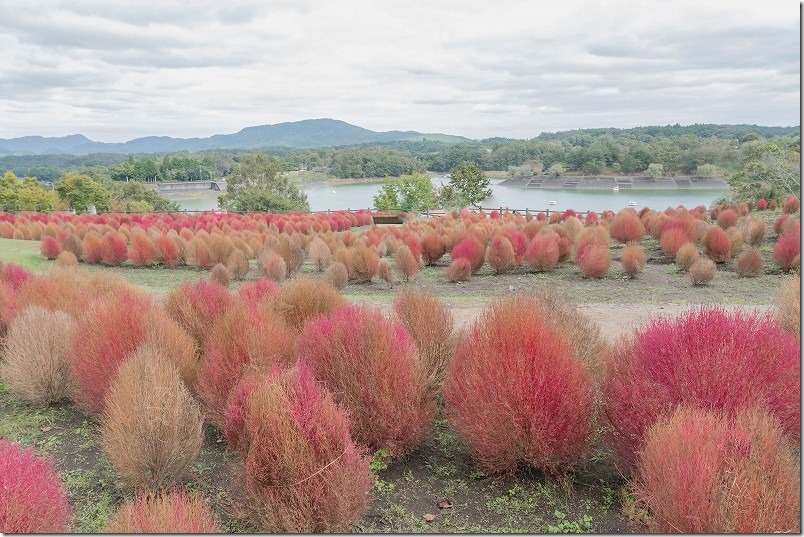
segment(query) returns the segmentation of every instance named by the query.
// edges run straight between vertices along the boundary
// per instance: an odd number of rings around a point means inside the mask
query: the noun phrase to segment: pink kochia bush
[[[134,500],[125,500],[116,513],[112,515],[103,528],[103,533],[126,533],[130,534],[149,533],[160,533],[164,534],[185,533],[193,534],[202,533],[221,533],[221,528],[206,499],[202,497],[189,494],[182,489],[172,489],[172,490],[155,494],[144,492]]]
[[[659,420],[649,431],[631,489],[639,505],[648,511],[647,530],[661,533],[800,533],[800,465],[792,447],[781,431],[777,420],[759,409],[739,409],[734,417],[715,410],[702,409],[681,405],[675,412]]]
[[[447,414],[459,435],[486,473],[511,473],[522,463],[550,472],[582,466],[589,452],[594,431],[594,406],[592,386],[588,372],[574,355],[568,342],[534,299],[525,295],[517,295],[511,298],[494,302],[485,309],[478,320],[462,340],[448,368],[443,391]]]
[[[452,260],[464,258],[469,262],[473,274],[479,271],[484,264],[485,254],[485,246],[473,237],[467,237],[456,244],[453,248],[450,255]]]
[[[259,380],[249,380],[251,387],[245,392],[237,424],[233,426],[227,422],[227,430],[240,427],[238,447],[244,458],[243,481],[246,511],[262,530],[268,532],[344,532],[364,514],[374,485],[365,451],[356,446],[349,434],[350,424],[347,415],[335,402],[332,395],[317,384],[310,367],[302,360],[292,369],[272,369]]]
[[[68,523],[72,513],[58,473],[54,466],[49,460],[36,457],[32,449],[24,449],[18,444],[0,439],[0,532],[7,534],[12,533],[65,533],[69,530]]]
[[[770,315],[741,311],[729,311],[717,306],[705,306],[685,312],[676,318],[661,317],[654,319],[635,331],[633,338],[620,340],[609,356],[602,390],[607,415],[614,432],[610,437],[621,471],[631,470],[643,445],[646,431],[661,417],[682,403],[703,408],[721,409],[730,414],[745,406],[759,406],[778,418],[784,431],[795,444],[800,444],[800,348],[796,337],[780,328]]]
[[[379,310],[346,304],[334,310],[329,317],[319,317],[307,324],[298,341],[298,355],[308,360],[314,369],[316,377],[334,394],[336,400],[349,414],[352,421],[352,436],[356,441],[372,450],[386,448],[394,456],[401,456],[418,446],[428,433],[436,411],[435,401],[430,394],[425,370],[419,358],[416,344],[402,325],[386,318]]]

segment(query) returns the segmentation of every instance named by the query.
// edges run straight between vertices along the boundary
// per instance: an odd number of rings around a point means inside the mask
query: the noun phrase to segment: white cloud
[[[0,137],[81,133],[100,141],[122,141],[144,135],[197,136],[234,132],[246,126],[329,116],[375,130],[411,130],[457,134],[472,137],[532,137],[540,132],[589,127],[708,122],[790,125],[799,123],[799,4],[788,0],[757,5],[754,1],[664,2],[641,0],[535,2],[529,1],[414,1],[326,0],[152,2],[0,0],[5,29],[0,38]]]

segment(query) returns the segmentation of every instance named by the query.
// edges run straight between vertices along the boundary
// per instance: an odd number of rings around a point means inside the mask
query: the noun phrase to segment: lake
[[[690,208],[700,205],[708,207],[715,201],[725,195],[725,191],[702,190],[630,191],[613,192],[609,191],[543,190],[501,186],[502,179],[491,179],[492,196],[482,202],[482,207],[499,208],[562,211],[570,209],[580,212],[592,210],[599,213],[605,210],[617,211],[629,205],[629,201],[635,201],[637,210],[643,207],[659,210],[680,205]],[[373,207],[373,197],[378,191],[382,183],[359,183],[334,185],[318,184],[301,188],[307,194],[311,211],[363,209]],[[217,209],[217,197],[222,193],[211,191],[166,193],[166,197],[179,203],[182,209],[194,211]],[[437,175],[432,178],[434,184],[439,186],[448,182],[446,177]],[[550,205],[551,200],[556,204]]]

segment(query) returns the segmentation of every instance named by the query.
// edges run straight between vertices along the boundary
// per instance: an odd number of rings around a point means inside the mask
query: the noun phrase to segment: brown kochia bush
[[[239,249],[235,249],[230,255],[226,262],[226,266],[231,274],[231,277],[237,280],[243,279],[249,271],[249,262],[245,253]]]
[[[189,494],[182,489],[154,494],[145,492],[132,500],[125,500],[115,513],[109,518],[102,529],[103,533],[114,533],[137,534],[147,533],[180,534],[220,533],[221,529],[218,521],[205,498]]]
[[[273,303],[273,308],[289,324],[298,330],[302,329],[305,322],[319,315],[327,315],[337,306],[345,302],[343,296],[332,286],[325,281],[308,278],[298,278],[283,286]]]
[[[777,310],[776,315],[781,326],[786,330],[795,334],[800,337],[801,319],[801,284],[799,276],[791,276],[786,279],[782,286],[776,299],[776,306]]]
[[[227,288],[229,287],[231,280],[231,274],[229,270],[224,264],[218,263],[211,269],[210,274],[210,279],[219,283],[223,286]]]
[[[328,246],[320,237],[316,236],[311,239],[306,248],[310,259],[315,263],[318,271],[323,271],[332,262],[332,255]]]
[[[392,288],[394,283],[394,275],[392,270],[390,264],[387,259],[381,258],[378,264],[378,268],[377,273],[379,278],[389,284],[389,288]]]
[[[56,262],[58,266],[63,267],[74,267],[78,265],[78,260],[72,252],[65,250],[60,253],[56,258]]]
[[[647,529],[653,532],[716,533],[800,533],[800,465],[791,445],[784,436],[777,419],[758,409],[740,409],[734,417],[721,412],[681,405],[673,414],[659,420],[648,432],[635,477],[629,485],[638,507],[648,512]]]
[[[266,248],[259,253],[257,259],[257,264],[258,270],[262,276],[269,278],[278,282],[284,281],[289,274],[287,264],[284,258],[272,250]]]
[[[589,373],[577,358],[568,342],[533,300],[522,294],[506,299],[497,301],[486,307],[470,330],[464,336],[448,368],[443,390],[446,411],[458,434],[486,473],[512,473],[522,463],[549,472],[556,472],[584,465],[590,450],[594,433],[594,397]]]
[[[365,452],[356,446],[350,437],[350,422],[344,411],[336,404],[332,395],[317,384],[309,367],[302,360],[291,370],[273,370],[254,386],[243,402],[240,448],[244,456],[243,481],[246,511],[263,532],[344,532],[361,517],[367,509],[373,482]]]
[[[404,281],[409,281],[409,279],[417,274],[419,270],[419,262],[407,245],[401,245],[394,255],[394,260],[397,270],[402,276]]]
[[[680,271],[688,271],[694,262],[698,260],[700,256],[697,248],[695,244],[691,242],[687,242],[678,249],[675,259],[675,264]]]
[[[452,261],[446,269],[445,274],[447,281],[452,282],[460,282],[467,281],[470,279],[472,272],[471,264],[467,258],[459,258]]]
[[[200,408],[184,385],[174,364],[153,347],[146,345],[141,347],[120,367],[106,397],[101,429],[102,447],[122,478],[130,485],[153,490],[169,486],[184,476],[199,453],[202,441],[203,420]]]
[[[324,280],[330,284],[336,289],[343,289],[348,283],[348,272],[346,267],[342,262],[335,261],[328,266],[324,273]]]
[[[352,249],[350,278],[360,282],[370,282],[376,274],[378,269],[379,260],[379,256],[375,250],[368,247],[361,241],[356,244]]]
[[[394,302],[394,310],[416,343],[431,393],[434,397],[440,391],[446,370],[455,348],[457,341],[454,331],[454,319],[448,307],[442,302],[429,294],[406,288],[398,293]]]
[[[18,314],[11,323],[6,340],[5,361],[0,363],[0,375],[9,391],[18,397],[36,403],[53,403],[70,396],[71,384],[69,369],[68,355],[75,333],[76,323],[69,315],[61,311],[50,311],[37,306],[30,306]]]
[[[496,234],[491,241],[487,253],[487,259],[488,263],[497,274],[509,272],[516,267],[516,255],[512,244],[508,238],[500,234]]]
[[[234,299],[228,290],[218,283],[201,279],[196,282],[186,281],[169,293],[164,302],[165,308],[169,316],[179,323],[195,341],[199,352],[203,352],[207,336],[214,321],[224,314],[233,303]]]
[[[625,272],[632,278],[636,277],[638,273],[644,269],[646,262],[644,251],[639,244],[633,243],[628,245],[623,249],[621,257],[621,263]]]
[[[297,241],[291,238],[286,235],[282,235],[275,249],[276,253],[285,261],[287,272],[287,276],[291,276],[301,268],[304,262],[304,251]]]
[[[756,248],[751,247],[745,250],[737,259],[735,266],[735,270],[739,277],[746,277],[756,276],[761,270],[763,262],[761,252]]]
[[[690,266],[689,271],[690,278],[693,285],[704,285],[709,283],[714,278],[716,271],[716,266],[715,262],[708,258],[699,258]]]

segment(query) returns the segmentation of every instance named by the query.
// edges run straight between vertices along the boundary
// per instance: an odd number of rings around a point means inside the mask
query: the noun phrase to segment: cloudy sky
[[[800,4],[796,1],[563,0],[557,1],[292,0],[266,1],[214,0],[139,2],[99,0],[39,1],[0,0],[3,27],[0,37],[0,139],[34,134],[53,136],[81,133],[97,141],[117,142],[148,135],[190,137],[235,132],[247,126],[325,117],[339,119],[374,130],[411,130],[457,134],[473,138],[498,137],[530,138],[542,132],[591,127],[627,127],[675,123],[750,123],[781,126],[800,124]]]

